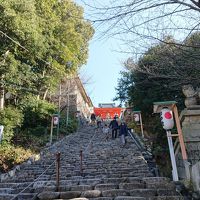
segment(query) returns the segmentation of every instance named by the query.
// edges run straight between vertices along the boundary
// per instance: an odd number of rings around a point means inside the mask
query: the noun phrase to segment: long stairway
[[[120,147],[120,140],[118,139],[105,141],[105,136],[100,132],[96,132],[92,127],[87,127],[75,133],[66,137],[41,153],[41,159],[33,164],[28,164],[24,165],[14,178],[11,178],[0,184],[0,200],[28,200],[35,199],[48,200],[57,199],[92,200],[182,200],[183,198],[176,192],[174,184],[168,178],[162,177],[153,177],[153,174],[149,171],[148,166],[141,153],[137,149],[131,138],[127,137],[127,142],[124,147]],[[61,152],[60,173],[60,177],[59,188],[57,188],[56,179],[55,153]],[[80,165],[80,150],[83,150],[83,159],[82,172]]]

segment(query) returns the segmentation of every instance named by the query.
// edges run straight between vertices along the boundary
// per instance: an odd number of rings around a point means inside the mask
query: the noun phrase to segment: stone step
[[[175,189],[175,188],[174,184],[167,179],[162,177],[150,177],[146,178],[142,177],[141,178],[135,177],[128,177],[112,178],[103,176],[105,177],[103,178],[95,178],[78,176],[74,176],[69,179],[60,181],[60,185],[74,185],[83,184],[94,185],[100,183],[125,183],[129,183],[142,184],[140,183],[146,184],[146,187],[149,188],[166,188]],[[19,187],[25,187],[31,183],[32,182],[25,182],[23,183],[0,183],[0,188],[10,187],[14,188]],[[45,184],[49,183],[49,185],[55,185],[55,179],[51,181],[38,181],[34,184]],[[156,186],[152,185],[153,182],[155,182]]]
[[[127,190],[137,189],[135,188],[140,189],[138,188],[144,189],[145,188],[145,184],[143,183],[120,183],[119,185],[119,189],[129,189]]]
[[[94,198],[90,198],[90,200],[145,200],[147,199],[142,197],[138,197],[124,196],[118,196],[114,198],[110,197],[104,197]]]
[[[112,184],[98,184],[100,185],[96,185],[94,189],[102,192],[104,196],[108,195],[110,196],[111,194],[115,196],[118,195],[119,195],[124,192],[127,194],[125,195],[135,196],[139,196],[148,197],[153,195],[154,196],[162,196],[163,199],[163,196],[174,196],[178,194],[174,191],[168,190],[164,190],[146,189],[132,189],[135,188],[135,185],[131,185],[131,183],[125,190],[124,187],[119,187],[118,185]],[[74,186],[71,191],[88,191],[87,189],[91,189],[94,187],[86,186]],[[62,193],[64,191],[70,191],[70,187],[65,188],[61,189]],[[119,189],[117,191],[117,188],[121,188]],[[89,190],[89,191],[93,191],[94,190]],[[54,190],[55,192],[55,188],[54,186]],[[94,192],[89,192],[92,193]],[[125,186],[124,184],[123,186]],[[137,185],[136,187],[138,187]]]
[[[21,194],[17,196],[17,200],[29,200],[32,199],[30,200],[36,199],[37,195],[37,193],[25,193]]]
[[[103,190],[117,189],[119,188],[119,185],[117,184],[113,184],[109,183],[111,184],[97,184],[95,187],[96,190],[105,191]]]
[[[79,192],[81,191],[77,191],[57,192],[43,192],[37,195],[37,196],[40,200],[44,200],[49,199],[47,200],[54,199],[70,199],[79,198],[98,199],[107,199],[111,198],[118,199],[125,199],[129,200],[134,199],[144,199],[151,197],[155,197],[156,195],[156,191],[147,189],[146,190],[142,190],[132,191],[130,192],[126,190],[119,190],[114,189],[110,190],[106,190],[101,192],[100,190],[90,190]]]
[[[170,191],[172,192],[166,193],[167,192],[162,193],[163,191],[151,189],[133,189],[130,187],[126,189],[117,189],[118,185],[111,184],[109,185],[102,185],[104,184],[96,186],[94,190],[86,190],[90,187],[84,187],[79,188],[79,187],[74,188],[74,190],[62,192],[42,192],[38,195],[40,199],[50,198],[49,195],[53,196],[53,198],[51,199],[57,198],[61,198],[66,199],[78,197],[94,198],[99,197],[102,195],[104,197],[110,197],[125,196],[138,197],[142,197],[150,199],[153,197],[159,196],[160,197],[156,199],[162,198],[160,199],[168,199],[167,197],[173,198],[177,197],[175,192]],[[77,190],[80,189],[82,190]]]
[[[147,199],[143,197],[139,197],[125,196],[118,196],[113,199],[115,200],[145,200]]]
[[[184,200],[184,197],[178,196],[158,196],[156,197],[152,197],[147,200]]]
[[[10,194],[0,193],[0,200],[10,200],[16,196],[14,194]]]
[[[125,196],[144,197],[149,197],[156,196],[156,190],[152,189],[135,189],[131,190],[125,189],[111,189],[113,190],[108,190],[102,191],[102,196],[107,197]]]
[[[37,195],[37,193],[25,193],[17,195],[15,194],[0,194],[0,200],[9,200],[13,199],[18,200],[25,200],[36,199]]]
[[[157,189],[157,195],[160,196],[175,196],[179,195],[178,191],[177,193],[176,190],[172,190],[167,188],[163,189]]]
[[[7,187],[3,188],[0,188],[0,194],[6,193],[7,194],[12,194],[14,191],[14,189],[10,188],[5,188]]]
[[[0,183],[0,188],[3,188],[1,189],[6,188],[12,188],[18,186],[18,183]]]
[[[41,153],[41,159],[32,164],[24,164],[19,172],[18,171],[15,178],[11,178],[4,183],[0,183],[0,192],[2,199],[12,199],[14,195],[20,194],[17,199],[34,199],[37,193],[37,199],[53,200],[57,199],[90,200],[174,200],[178,195],[175,190],[174,184],[168,179],[161,177],[153,177],[145,160],[141,152],[138,151],[136,147],[128,137],[125,148],[119,148],[120,140],[119,138],[106,142],[101,138],[105,137],[100,133],[96,134],[96,137],[93,137],[94,133],[94,129],[88,129],[84,133],[80,131],[63,139],[62,142],[53,145]],[[31,185],[30,183],[40,176],[55,160],[58,149],[61,150],[60,186],[57,189],[56,185],[56,168],[54,164],[49,168],[47,172]],[[80,173],[80,149],[83,149],[83,174]],[[90,146],[88,146],[91,137],[93,140]],[[29,185],[30,185],[25,191],[22,190]],[[86,152],[84,150],[88,147]],[[177,197],[178,200],[182,198]]]

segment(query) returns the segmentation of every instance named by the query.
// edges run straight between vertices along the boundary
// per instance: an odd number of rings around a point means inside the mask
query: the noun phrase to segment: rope
[[[11,200],[15,200],[16,196],[17,197],[27,189],[33,184],[37,181],[38,181],[39,178],[44,175],[47,171],[48,170],[52,167],[53,163],[54,165],[56,161],[53,161],[51,165],[46,169],[44,169],[46,170],[41,173],[43,174],[41,174],[32,182],[26,187],[12,198]],[[88,144],[83,152],[84,153],[86,153],[96,134],[96,130],[93,135]],[[61,139],[64,140],[64,139],[65,138]]]
[[[93,135],[88,144],[83,152],[84,153],[86,153],[89,147],[92,142],[93,139],[96,134],[96,130]]]
[[[42,172],[43,173],[38,176],[40,177],[38,177],[26,187],[12,198],[11,200],[15,200],[15,198],[25,191],[27,189],[35,182],[43,175],[44,175],[49,168],[52,167],[53,163],[54,165],[56,161],[53,161],[53,162],[46,170]]]

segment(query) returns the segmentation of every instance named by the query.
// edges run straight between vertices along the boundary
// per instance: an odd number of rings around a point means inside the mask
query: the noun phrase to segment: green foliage
[[[78,127],[78,125],[77,120],[73,119],[70,119],[68,123],[67,129],[67,133],[72,133],[76,131]]]
[[[29,158],[34,153],[29,150],[25,149],[21,147],[17,147],[9,145],[4,146],[0,146],[0,172],[5,172],[12,168],[12,167],[21,163],[25,160]]]
[[[3,139],[3,143],[9,143],[11,140],[14,134],[14,129],[21,126],[23,119],[23,115],[21,111],[13,107],[8,107],[1,111],[0,112],[0,124],[3,125],[4,125]]]
[[[41,150],[46,144],[49,140],[49,134],[47,134],[47,130],[43,127],[39,126],[35,128],[25,129],[24,131],[20,131],[17,135],[16,133],[12,139],[12,144],[19,147],[19,146],[25,149],[28,149],[32,151],[33,152],[37,152],[41,151]]]
[[[32,135],[36,136],[40,136],[45,134],[47,131],[46,127],[42,126],[37,126],[37,127],[30,129],[28,129]]]
[[[12,168],[16,165],[20,164],[35,154],[40,152],[41,150],[46,144],[49,140],[49,135],[45,133],[41,134],[43,130],[44,131],[43,127],[36,127],[34,130],[38,132],[34,132],[31,130],[27,132],[27,128],[25,131],[21,131],[16,134],[12,137],[12,144],[4,143],[0,146],[0,172],[6,172]]]
[[[172,44],[176,42],[170,37],[166,38],[165,43],[161,43],[157,45],[152,47],[139,59],[137,63],[134,63],[132,59],[128,59],[126,63],[125,62],[126,71],[122,72],[122,76],[119,80],[117,90],[117,95],[116,99],[123,101],[128,101],[140,109],[148,119],[151,115],[153,102],[158,101],[163,101],[174,100],[178,102],[179,109],[183,109],[183,101],[182,86],[185,84],[191,84],[195,87],[200,85],[199,75],[200,75],[199,67],[198,63],[200,50],[194,47],[194,44],[198,44],[200,41],[200,33],[197,32],[189,38],[180,44],[182,47]]]
[[[33,149],[38,149],[44,145],[49,138],[46,133],[51,121],[51,116],[57,109],[53,102],[49,103],[52,94],[58,86],[62,79],[72,74],[76,73],[81,66],[86,63],[88,55],[88,44],[94,33],[94,31],[90,23],[83,18],[83,9],[75,4],[73,1],[43,0],[0,0],[0,72],[0,92],[1,96],[5,91],[6,97],[4,101],[5,108],[0,113],[0,124],[5,125],[3,143],[4,144],[12,143],[18,146],[29,147]],[[10,146],[1,150],[0,155],[7,154],[9,155],[1,159],[5,165],[9,167],[18,162],[14,148]],[[75,120],[70,120],[68,127],[64,127],[68,133],[76,130],[77,126]],[[13,159],[8,157],[13,155]],[[28,157],[24,155],[24,160]]]
[[[65,76],[72,73],[76,73],[80,66],[86,63],[88,52],[88,44],[94,32],[91,24],[83,19],[83,9],[71,1],[43,0],[9,0],[11,1],[1,0],[0,9],[0,24],[2,33],[0,33],[0,55],[3,61],[0,65],[0,81],[4,83],[4,89],[13,95],[13,105],[20,101],[24,95],[24,91],[38,95],[44,98],[46,92],[50,92],[54,91],[61,79]],[[8,55],[4,56],[7,51]]]
[[[166,134],[161,125],[159,116],[152,116],[153,108],[153,102],[162,101],[176,101],[180,110],[182,110],[184,106],[184,97],[182,93],[182,86],[186,84],[191,84],[195,87],[200,86],[200,78],[199,80],[200,72],[199,67],[200,49],[195,47],[195,45],[199,45],[200,41],[200,33],[197,32],[180,44],[180,46],[173,44],[176,43],[173,38],[169,37],[165,38],[165,43],[160,43],[152,47],[135,63],[132,59],[128,59],[125,63],[126,70],[122,73],[118,83],[116,99],[126,102],[126,101],[138,108],[142,113],[144,128],[154,139],[153,150],[158,162],[165,167],[166,163],[162,162],[168,153],[168,148]]]
[[[141,131],[140,125],[138,123],[134,121],[131,121],[127,123],[128,128],[133,129],[135,133],[140,133]]]
[[[66,125],[66,117],[62,116],[61,115],[60,124],[60,133],[64,135],[75,132],[76,131],[78,127],[78,123],[76,119],[71,116],[70,116],[68,121],[68,125]]]
[[[34,98],[31,98],[27,104],[22,103],[24,104],[22,105],[27,105],[23,108],[24,116],[23,128],[34,128],[38,126],[42,126],[45,127],[49,124],[50,124],[52,114],[54,114],[56,110],[56,106],[55,105],[44,100],[38,100]]]

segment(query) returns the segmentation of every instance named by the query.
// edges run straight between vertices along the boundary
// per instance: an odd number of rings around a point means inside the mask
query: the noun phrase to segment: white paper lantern
[[[174,127],[174,123],[173,114],[171,110],[167,108],[163,108],[161,111],[160,116],[163,128],[166,130],[170,130]]]

